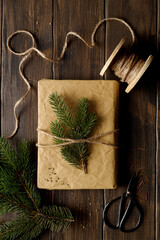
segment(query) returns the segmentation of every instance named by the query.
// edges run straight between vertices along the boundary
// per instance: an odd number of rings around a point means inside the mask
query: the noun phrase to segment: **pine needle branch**
[[[36,170],[35,172],[36,165],[33,165],[30,156],[30,146],[29,142],[25,141],[20,144],[16,153],[10,144],[4,139],[0,137],[0,207],[0,215],[7,213],[16,213],[16,218],[10,221],[0,224],[0,240],[28,240],[35,239],[43,230],[48,229],[55,231],[61,231],[66,230],[73,221],[74,221],[71,213],[69,209],[64,207],[50,206],[42,206],[40,194],[34,184],[34,179],[36,175]]]
[[[97,122],[97,115],[94,113],[88,113],[88,99],[86,98],[79,99],[78,102],[77,111],[75,116],[72,111],[64,102],[61,97],[61,96],[56,93],[52,93],[50,97],[49,96],[49,101],[53,109],[56,114],[59,121],[51,122],[51,130],[52,134],[62,138],[83,139],[88,138]],[[61,153],[64,159],[68,162],[73,166],[79,169],[83,169],[86,174],[87,172],[87,159],[89,155],[89,144],[85,143],[76,143],[78,144],[74,144],[66,146],[61,146]],[[59,144],[65,141],[62,140],[58,140],[54,138],[53,137],[55,144]]]
[[[12,212],[16,211],[21,212],[21,211],[23,212],[24,210],[29,211],[34,211],[29,207],[28,207],[21,203],[16,200],[18,199],[14,199],[11,195],[10,197],[2,194],[0,194],[0,203],[1,207],[0,211],[0,215],[4,215],[3,214]]]
[[[84,98],[78,100],[77,113],[77,126],[81,127],[81,126],[85,125],[86,120],[87,116],[88,104],[88,99]]]
[[[0,138],[0,153],[3,158],[4,156],[4,159],[8,161],[9,164],[11,164],[14,170],[17,175],[17,179],[18,177],[20,181],[27,194],[31,200],[35,207],[37,211],[39,211],[38,207],[35,202],[30,191],[27,188],[22,178],[20,173],[18,172],[17,167],[17,165],[19,169],[19,165],[15,164],[17,163],[17,157],[16,157],[14,152],[12,148],[4,138]],[[4,161],[3,162],[4,164]]]
[[[52,93],[49,98],[49,101],[53,109],[57,115],[58,119],[60,120],[62,124],[66,125],[66,127],[68,127],[73,128],[75,123],[75,119],[73,114],[72,112],[62,100],[60,96],[56,93]]]

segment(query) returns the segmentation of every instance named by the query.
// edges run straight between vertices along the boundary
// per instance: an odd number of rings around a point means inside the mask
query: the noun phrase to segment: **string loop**
[[[10,138],[14,136],[18,129],[18,126],[19,122],[16,110],[17,108],[28,95],[31,90],[31,88],[30,84],[28,80],[25,76],[23,72],[23,67],[25,63],[31,55],[32,52],[34,51],[44,59],[51,62],[56,62],[60,61],[63,57],[65,53],[66,49],[68,45],[68,39],[71,35],[76,37],[82,41],[87,47],[92,48],[95,46],[95,35],[98,29],[104,22],[113,21],[117,21],[123,24],[127,27],[130,32],[132,39],[133,44],[135,40],[135,36],[134,32],[128,23],[127,23],[123,20],[119,18],[112,17],[110,18],[106,18],[98,22],[95,27],[91,35],[91,43],[89,43],[81,37],[78,33],[74,32],[68,32],[65,38],[65,40],[61,53],[59,57],[54,59],[49,58],[36,47],[36,43],[34,38],[32,34],[28,31],[24,30],[19,30],[13,33],[8,37],[7,42],[7,46],[10,52],[18,56],[23,56],[22,60],[20,61],[19,68],[19,72],[22,78],[27,86],[27,90],[25,94],[15,103],[14,107],[15,127],[15,128],[9,137],[6,138]],[[13,50],[10,45],[11,40],[15,35],[19,34],[22,33],[26,34],[30,36],[32,41],[32,46],[26,50],[20,53]]]

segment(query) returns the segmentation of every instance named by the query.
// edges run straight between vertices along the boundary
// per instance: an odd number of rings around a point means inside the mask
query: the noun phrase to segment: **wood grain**
[[[75,224],[71,226],[65,234],[59,234],[56,236],[56,240],[62,239],[67,240],[95,239],[95,240],[103,238],[102,231],[102,222],[103,200],[103,190],[78,190],[76,191],[54,191],[53,196],[54,202],[61,203],[68,206],[73,212],[75,219]],[[87,0],[76,1],[70,0],[66,1],[61,0],[57,1],[54,1],[54,57],[58,56],[64,42],[65,35],[70,31],[74,31],[78,33],[90,42],[91,34],[96,23],[100,20],[104,18],[104,3],[102,0],[98,1],[94,1],[91,5],[91,1]],[[104,41],[105,37],[104,32],[104,25],[98,31],[96,38],[97,46],[93,49],[88,49],[82,42],[75,38],[71,38],[71,42],[63,60],[57,64],[55,64],[55,79],[100,79],[99,72],[104,63]]]
[[[142,226],[136,231],[132,233],[126,233],[124,234],[118,231],[115,231],[104,226],[104,239],[140,239],[142,238],[147,240],[151,239],[155,239],[155,198],[154,200],[155,192],[155,149],[156,151],[155,142],[156,101],[156,78],[151,71],[152,71],[152,66],[144,75],[140,81],[128,95],[124,93],[125,86],[121,85],[120,102],[120,118],[119,122],[121,131],[120,138],[120,146],[124,146],[120,149],[119,156],[119,184],[125,186],[134,170],[141,168],[144,168],[151,183],[147,183],[140,189],[145,198],[148,193],[148,200],[143,201],[139,200],[144,210],[144,220]],[[126,2],[125,0],[118,1],[106,1],[106,17],[115,16],[125,19],[134,29],[138,38],[138,44],[140,45],[138,51],[145,57],[151,53],[155,53],[155,47],[153,39],[155,38],[156,32],[156,1],[145,1],[145,8],[143,7],[144,3],[144,0],[136,1],[130,0]],[[107,29],[107,50],[108,56],[120,39],[125,34],[130,42],[130,36],[126,29],[124,30],[123,26],[113,26],[109,25]],[[115,197],[123,193],[125,187],[119,187],[115,192],[111,191],[106,191],[106,202]],[[114,218],[117,214],[116,207],[113,211]],[[107,77],[111,78],[111,73],[108,72]],[[116,41],[112,41],[115,37]],[[133,223],[132,219],[129,220],[134,224]]]
[[[2,23],[3,9],[3,2],[4,1],[0,0],[0,21],[1,19],[0,28],[0,55],[1,53],[0,62],[0,82],[1,80],[1,73],[2,75],[1,71],[2,67],[1,68],[2,64]],[[0,105],[0,112],[1,110],[1,103]],[[1,131],[1,126],[0,128],[0,133]],[[0,88],[1,90],[1,86],[0,84]]]
[[[0,28],[0,55],[1,53],[0,62],[0,70],[1,68],[1,61],[2,53],[1,55],[2,51],[2,33],[1,35],[2,29],[2,14],[3,16],[2,12],[3,6],[2,5],[2,1],[0,0],[0,17],[1,21]],[[4,216],[0,216],[0,223],[3,222]],[[1,70],[0,72],[0,82],[1,80]],[[1,110],[1,104],[0,106],[0,112]],[[1,85],[0,88],[1,90]],[[1,133],[1,128],[0,131]]]
[[[37,2],[36,0],[31,1],[27,0],[23,1],[19,0],[11,1],[13,0],[4,0],[3,3],[2,44],[2,79],[1,84],[2,88],[1,105],[1,121],[2,135],[6,136],[6,135],[10,134],[14,127],[13,107],[15,103],[26,91],[26,87],[18,72],[18,66],[21,58],[13,55],[6,49],[6,41],[8,36],[13,32],[19,29],[25,29],[33,33],[38,41],[38,47],[52,58],[52,1],[45,1],[41,0]],[[25,102],[19,107],[18,112],[20,116],[20,124],[18,132],[11,140],[12,143],[16,145],[20,140],[27,139],[33,142],[33,148],[35,151],[35,160],[36,158],[36,149],[34,146],[37,140],[37,134],[36,130],[37,126],[37,81],[43,77],[52,78],[52,65],[43,61],[40,57],[33,55],[33,57],[25,67],[25,74],[30,81],[32,86],[32,90]],[[22,36],[18,36],[12,41],[14,49],[18,51],[22,51],[31,45],[30,39],[24,35]],[[45,195],[43,194],[44,201],[50,202],[52,197],[50,192],[45,192]],[[51,233],[48,232],[38,239],[51,239]]]
[[[157,61],[155,65],[155,69],[157,78],[157,99],[156,97],[157,103],[157,109],[156,127],[156,138],[157,142],[156,147],[157,145],[156,154],[156,160],[155,164],[156,168],[155,177],[156,182],[155,185],[156,190],[155,195],[155,201],[156,205],[155,207],[156,211],[155,216],[156,219],[155,220],[156,227],[155,232],[155,239],[158,240],[160,239],[160,198],[160,175],[159,171],[160,165],[160,71],[159,67],[160,49],[160,0],[158,1],[157,2],[157,18],[158,16],[157,23],[157,27],[158,25],[157,32],[157,45],[156,43],[157,49],[157,53],[158,51],[157,57]]]
[[[117,190],[106,190],[104,195],[103,190],[59,191],[42,191],[43,201],[47,203],[51,202],[71,208],[76,222],[64,233],[55,234],[48,231],[37,239],[42,240],[77,240],[81,239],[96,240],[108,240],[112,239],[129,240],[133,239],[156,240],[160,239],[160,206],[159,201],[160,189],[159,164],[160,118],[160,92],[159,69],[159,53],[157,63],[153,63],[129,95],[124,93],[126,85],[121,83],[120,98],[119,123],[121,131],[120,135],[119,168],[119,186]],[[38,41],[38,47],[50,57],[58,57],[61,51],[66,33],[71,30],[77,32],[90,42],[90,36],[96,23],[103,18],[112,16],[122,18],[131,24],[137,35],[136,43],[138,51],[145,58],[151,53],[156,53],[160,42],[159,34],[160,30],[159,9],[160,4],[159,0],[121,0],[117,1],[109,0],[83,0],[79,1],[73,0],[31,0],[0,0],[1,38],[1,119],[1,133],[5,136],[11,133],[14,128],[13,105],[26,91],[26,87],[18,72],[18,65],[21,58],[13,55],[6,48],[7,37],[13,32],[19,29],[25,29],[31,31]],[[21,140],[25,138],[32,141],[36,159],[36,150],[34,145],[37,140],[37,81],[42,78],[69,79],[100,79],[99,73],[105,61],[124,34],[130,42],[131,38],[128,31],[120,24],[110,23],[106,28],[102,26],[98,31],[96,37],[96,45],[95,49],[89,49],[76,38],[71,37],[69,47],[62,62],[52,65],[33,54],[33,58],[29,61],[25,68],[25,73],[32,85],[31,94],[18,110],[20,117],[20,127],[18,132],[11,141],[15,146]],[[144,220],[142,225],[136,232],[124,234],[110,229],[103,225],[102,218],[104,203],[123,193],[132,173],[139,168],[144,168],[150,183],[145,183],[141,189],[144,198],[148,195],[148,200],[139,200],[144,210]],[[13,46],[18,52],[30,46],[30,40],[24,36],[17,36],[13,41]],[[105,78],[112,79],[116,77],[108,70]],[[117,216],[117,205],[113,210],[113,221]]]

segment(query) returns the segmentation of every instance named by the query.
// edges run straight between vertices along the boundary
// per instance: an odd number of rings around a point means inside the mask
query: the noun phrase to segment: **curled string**
[[[24,100],[28,95],[31,90],[31,86],[28,80],[25,76],[23,72],[23,67],[28,58],[30,57],[32,52],[34,51],[44,59],[51,62],[56,62],[60,61],[63,57],[65,53],[66,49],[68,45],[68,39],[70,35],[74,36],[81,40],[87,47],[92,48],[95,46],[95,35],[98,29],[104,22],[113,21],[117,21],[125,25],[129,30],[131,34],[133,44],[135,40],[135,36],[134,32],[128,23],[126,23],[123,19],[111,17],[113,18],[106,18],[98,22],[95,27],[91,35],[91,43],[89,43],[82,38],[78,33],[74,32],[68,32],[65,38],[65,41],[61,52],[60,57],[53,59],[49,58],[42,52],[36,47],[35,39],[31,33],[25,30],[19,30],[13,33],[8,37],[7,42],[7,46],[10,52],[18,56],[24,56],[20,62],[19,67],[19,72],[22,78],[26,84],[27,86],[27,90],[25,94],[15,103],[14,107],[15,127],[12,133],[6,138],[10,138],[14,136],[18,129],[19,122],[17,114],[17,108]],[[30,48],[23,52],[16,52],[11,48],[10,43],[12,38],[19,33],[23,33],[28,35],[31,37],[32,41],[32,45]]]
[[[97,141],[96,139],[109,135],[116,133],[120,130],[118,129],[117,129],[107,132],[100,134],[84,139],[77,139],[65,138],[59,137],[55,135],[49,133],[43,130],[39,129],[36,130],[41,133],[54,138],[60,140],[65,141],[63,142],[58,144],[48,145],[38,144],[37,142],[36,146],[39,147],[46,148],[50,147],[48,148],[54,148],[58,146],[64,146],[73,144],[82,143],[92,143],[101,144],[109,146],[116,148],[118,148],[119,147],[113,144],[100,141]]]

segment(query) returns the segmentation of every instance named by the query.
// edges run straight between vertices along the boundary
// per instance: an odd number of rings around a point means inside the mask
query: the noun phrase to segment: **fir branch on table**
[[[93,129],[97,122],[97,116],[94,112],[92,113],[88,113],[88,99],[86,98],[79,99],[77,109],[76,115],[74,115],[71,109],[65,104],[60,95],[56,93],[52,93],[49,98],[50,103],[52,108],[56,114],[59,121],[51,122],[51,131],[53,135],[63,138],[80,139],[85,139],[89,137]],[[87,161],[89,154],[89,143],[75,143],[70,145],[64,146],[60,146],[61,153],[65,160],[75,167],[82,170],[82,168],[86,174],[87,172]],[[54,142],[57,144],[63,143],[65,141],[54,138]]]
[[[68,208],[57,206],[42,206],[40,194],[38,190],[34,184],[34,178],[36,174],[36,164],[31,161],[30,152],[30,146],[29,142],[25,141],[19,144],[17,152],[13,150],[12,146],[4,138],[0,138],[0,215],[7,213],[16,213],[16,217],[12,220],[0,224],[0,240],[29,240],[34,239],[40,235],[43,230],[48,229],[55,231],[63,231],[67,229],[73,220],[72,214]]]

